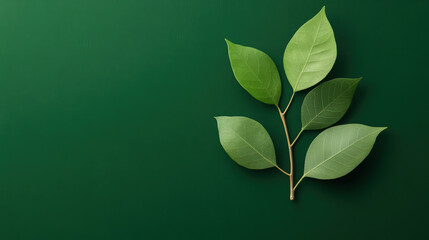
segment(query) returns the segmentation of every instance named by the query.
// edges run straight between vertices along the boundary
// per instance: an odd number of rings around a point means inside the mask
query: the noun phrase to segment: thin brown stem
[[[300,131],[292,143],[291,146],[293,146],[298,139],[301,134],[304,130],[305,129],[301,129]]]
[[[286,120],[285,119],[285,115],[287,108],[286,109],[284,112],[281,112],[280,108],[278,108],[280,116],[281,119],[284,127],[287,141],[289,153],[290,163],[290,175],[289,173],[290,181],[290,200],[294,200],[293,180],[293,163],[292,146],[290,142],[289,134],[287,128]],[[292,100],[293,96],[294,95],[292,95],[288,105],[288,108]]]
[[[275,167],[283,173],[289,176],[291,175],[285,171],[278,166],[276,164]]]

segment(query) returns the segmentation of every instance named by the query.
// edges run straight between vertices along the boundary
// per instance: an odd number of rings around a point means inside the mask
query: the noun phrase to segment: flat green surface
[[[422,239],[426,235],[429,196],[427,172],[429,168],[428,149],[428,46],[427,15],[429,4],[424,0],[394,1],[314,1],[231,1],[96,0],[48,1],[0,0],[0,239],[65,239],[412,239]],[[269,132],[275,145],[279,165],[288,170],[287,150],[282,125],[275,108],[253,99],[235,80],[229,63],[224,37],[241,44],[258,48],[271,56],[279,69],[284,87],[281,104],[284,108],[291,92],[282,67],[283,52],[287,43],[297,29],[324,6],[336,35],[338,58],[328,78],[363,76],[350,109],[341,122],[390,127],[380,135],[370,156],[348,176],[333,181],[303,180],[296,193],[296,201],[289,202],[289,179],[276,170],[253,171],[240,167],[229,158],[220,145],[214,115],[243,115],[259,121]],[[304,132],[295,149],[297,180],[303,171],[305,152],[317,132]],[[299,92],[287,119],[294,137],[301,127],[300,112],[303,93]]]

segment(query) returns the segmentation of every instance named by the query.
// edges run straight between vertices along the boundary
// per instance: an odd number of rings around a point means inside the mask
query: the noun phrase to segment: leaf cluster
[[[290,153],[290,160],[291,164],[289,173],[281,169],[277,164],[274,145],[269,134],[261,124],[250,118],[238,116],[229,117],[225,116],[216,117],[221,145],[230,157],[241,166],[251,169],[263,169],[275,167],[290,177],[291,185],[291,201],[295,189],[304,178],[327,179],[334,179],[344,176],[353,170],[364,160],[371,150],[378,135],[386,127],[372,127],[360,124],[347,124],[330,127],[342,118],[350,106],[353,96],[361,78],[336,78],[317,85],[323,80],[333,67],[337,54],[337,48],[333,30],[327,18],[324,6],[321,11],[297,30],[285,49],[283,61],[284,70],[293,92],[288,105],[284,111],[280,110],[279,103],[282,91],[282,86],[279,72],[275,64],[267,54],[255,48],[239,45],[226,40],[230,62],[235,77],[240,85],[254,98],[264,103],[274,105],[278,110],[284,125]],[[296,141],[303,131],[325,129],[313,141],[307,150],[303,175],[294,187],[293,183],[293,171],[292,148]],[[294,141],[290,141],[285,118],[286,112],[296,92],[311,88],[315,87],[305,95],[301,109],[301,117],[302,127]]]

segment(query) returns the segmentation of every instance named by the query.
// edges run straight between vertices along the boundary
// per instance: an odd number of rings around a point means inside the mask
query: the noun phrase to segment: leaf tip
[[[389,127],[378,127],[377,135],[378,134],[379,134],[388,128]]]
[[[231,42],[231,41],[226,38],[224,39],[228,46],[234,43]]]
[[[316,17],[326,18],[327,20],[326,9],[325,11],[325,7],[324,5],[321,9],[315,16]]]
[[[356,81],[356,85],[360,83],[360,82],[363,78],[364,77],[361,77],[354,79]]]
[[[225,41],[227,45],[228,53],[230,53],[231,49],[232,48],[237,44],[232,43],[231,41],[226,38],[225,37]]]
[[[214,116],[214,119],[218,122],[225,118],[225,116]]]
[[[218,128],[219,129],[221,122],[221,117],[219,116],[214,116],[215,121],[216,119],[216,124]]]

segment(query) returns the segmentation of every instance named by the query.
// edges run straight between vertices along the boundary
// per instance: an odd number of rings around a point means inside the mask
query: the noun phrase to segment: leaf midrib
[[[315,37],[311,46],[311,48],[308,55],[304,65],[299,75],[296,83],[293,89],[294,91],[295,92],[299,82],[300,82],[302,75],[308,63],[309,57],[311,56],[312,52],[313,49],[317,38],[320,31],[321,22],[323,21],[323,18],[320,18],[320,20]]]
[[[377,131],[375,131],[355,141],[351,144],[345,148],[339,151],[330,157],[320,163],[305,173],[304,173],[302,178],[306,177],[312,171],[320,166],[333,158],[342,152],[343,152],[358,142],[368,137],[373,134],[377,133]]]
[[[305,126],[302,127],[302,129],[304,129],[316,118],[324,111],[334,102],[339,98],[343,96],[349,89],[355,86],[355,84],[352,85],[345,90],[338,96],[327,105],[323,108],[323,110],[318,113],[318,114],[309,121],[308,122]]]
[[[266,161],[273,165],[274,166],[278,166],[275,164],[267,158],[262,154],[248,142],[240,135],[233,129],[231,127],[230,130],[244,142],[253,150],[259,155]]]
[[[263,84],[265,82],[261,80],[258,74],[256,74],[252,68],[250,66],[247,61],[247,59],[245,62],[248,67],[249,68],[251,73],[257,78],[259,82]],[[275,102],[274,97],[268,90],[269,85],[267,85],[264,89],[265,91],[270,97],[273,102],[274,104]],[[259,59],[258,61],[258,68],[259,66]],[[272,79],[269,80],[272,81]]]

